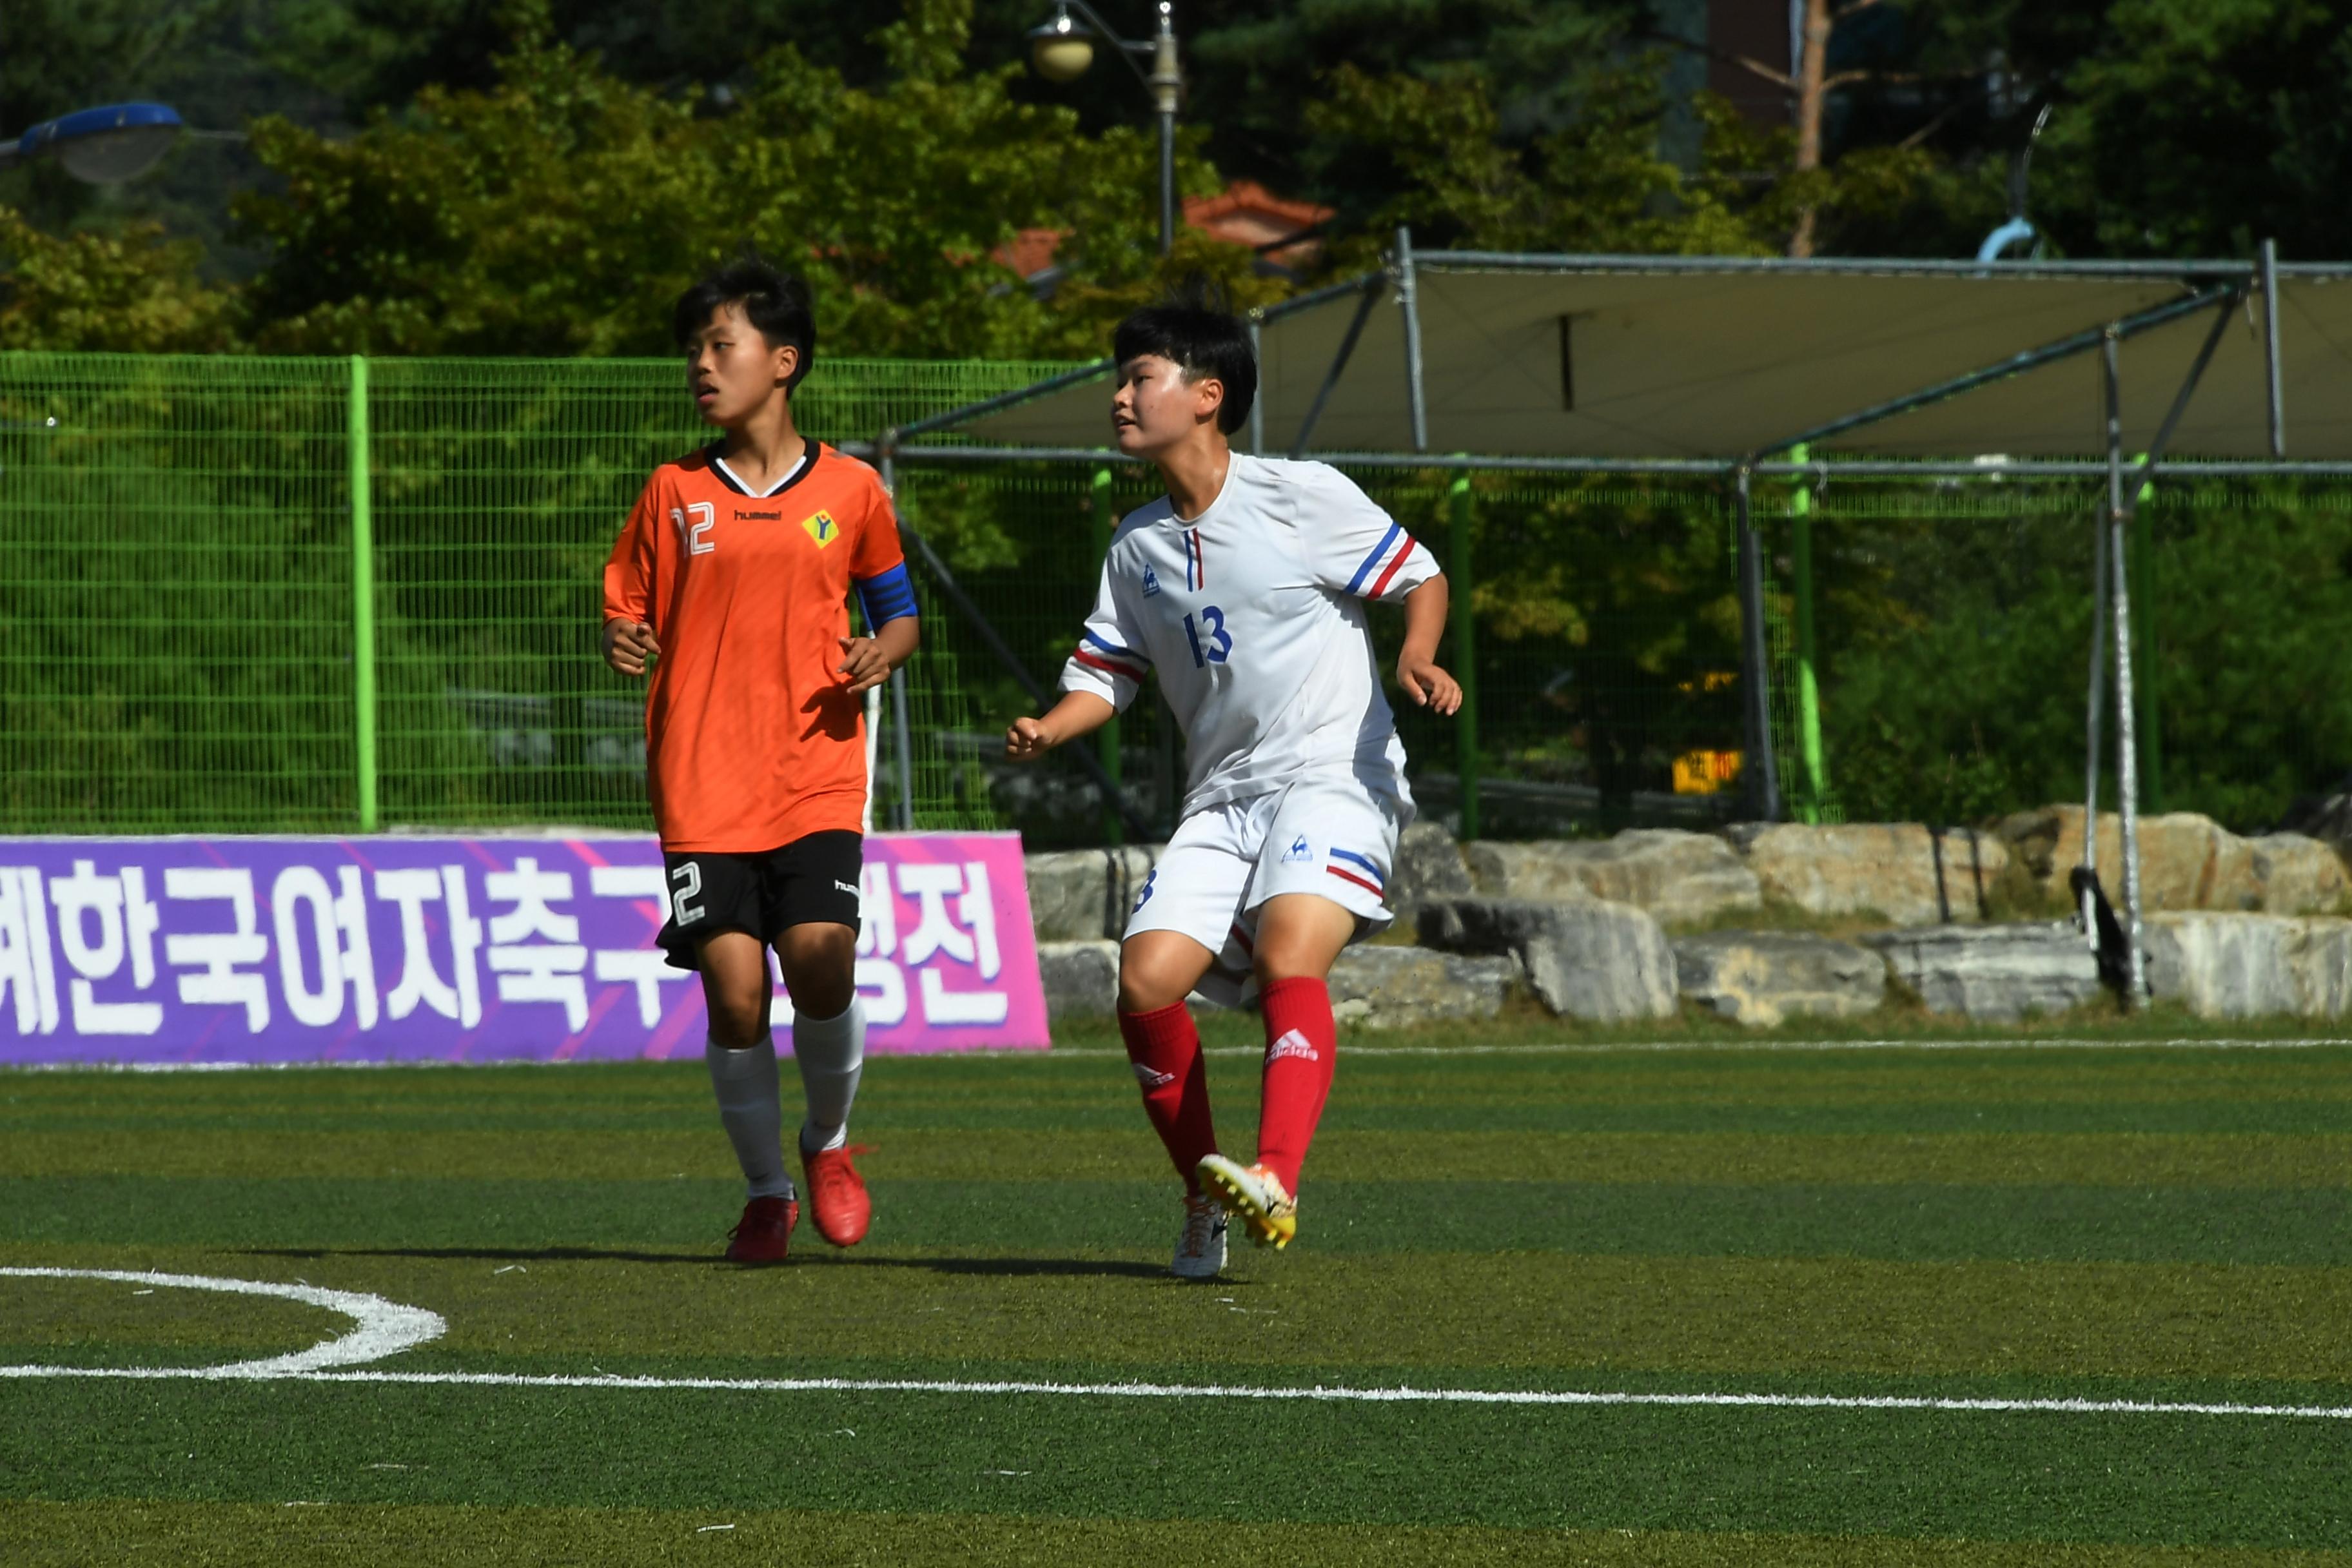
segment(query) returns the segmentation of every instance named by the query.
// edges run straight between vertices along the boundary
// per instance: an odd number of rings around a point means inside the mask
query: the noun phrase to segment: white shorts
[[[1128,938],[1150,931],[1171,931],[1192,938],[1217,955],[1199,994],[1220,1005],[1240,1006],[1255,992],[1253,961],[1259,911],[1267,900],[1286,894],[1312,894],[1336,902],[1359,917],[1358,939],[1384,931],[1395,918],[1383,901],[1401,833],[1412,807],[1355,785],[1307,781],[1279,791],[1213,806],[1184,818],[1142,889],[1124,932]]]

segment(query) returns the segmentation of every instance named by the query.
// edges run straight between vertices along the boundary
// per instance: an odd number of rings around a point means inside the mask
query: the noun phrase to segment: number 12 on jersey
[[[1200,610],[1198,626],[1193,615],[1188,613],[1183,618],[1183,624],[1196,668],[1205,668],[1207,663],[1226,663],[1233,646],[1233,637],[1225,628],[1223,613],[1219,606],[1206,605]]]

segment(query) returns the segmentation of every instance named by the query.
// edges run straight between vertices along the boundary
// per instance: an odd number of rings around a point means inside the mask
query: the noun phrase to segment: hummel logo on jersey
[[[840,536],[838,526],[828,511],[819,510],[800,524],[820,549],[827,546]]]
[[[735,520],[781,521],[782,513],[779,510],[748,510],[739,508],[734,510],[733,516]]]
[[[1269,1045],[1265,1058],[1268,1063],[1284,1058],[1297,1058],[1312,1062],[1320,1060],[1315,1047],[1300,1031],[1294,1029],[1286,1032]]]
[[[1153,569],[1148,563],[1143,569],[1141,578],[1141,596],[1146,598],[1156,596],[1160,593],[1160,585]]]
[[[857,887],[845,883],[836,879],[834,883],[836,889],[856,898],[860,896],[860,890]]]
[[[1156,1069],[1142,1062],[1132,1063],[1134,1075],[1140,1085],[1147,1090],[1161,1088],[1175,1081],[1174,1074]]]
[[[1294,863],[1308,861],[1314,858],[1307,840],[1304,835],[1299,835],[1283,857],[1283,863]]]

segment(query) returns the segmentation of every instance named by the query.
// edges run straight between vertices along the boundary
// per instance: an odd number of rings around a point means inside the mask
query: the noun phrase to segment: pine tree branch
[[[1741,68],[1788,91],[1796,91],[1797,84],[1792,77],[1748,56],[1734,54],[1697,41],[1657,29],[1646,29],[1633,35],[1643,41],[1664,44],[1692,53],[1698,54],[1717,63]]]

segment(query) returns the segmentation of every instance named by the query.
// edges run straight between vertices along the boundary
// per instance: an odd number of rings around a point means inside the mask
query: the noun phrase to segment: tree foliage
[[[1914,148],[1857,153],[1836,168],[1797,176],[1790,171],[1790,132],[1758,129],[1712,93],[1694,100],[1702,132],[1696,166],[1688,169],[1663,156],[1659,133],[1665,109],[1653,59],[1592,76],[1568,124],[1518,147],[1509,144],[1485,81],[1473,76],[1434,81],[1403,72],[1376,78],[1344,63],[1328,77],[1328,96],[1307,109],[1309,127],[1353,153],[1356,180],[1397,193],[1373,215],[1367,242],[1402,223],[1413,226],[1417,243],[1499,249],[1572,252],[1765,255],[1777,250],[1805,204],[1838,214],[1880,214],[1903,203],[1931,161]]]
[[[808,265],[846,345],[919,353],[1085,352],[1107,316],[1154,286],[1152,143],[1137,83],[1108,56],[1079,83],[1045,83],[1023,63],[1038,0],[194,0],[163,12],[121,0],[23,0],[0,61],[0,111],[11,125],[106,97],[165,96],[216,133],[251,118],[252,146],[191,140],[147,180],[98,193],[47,168],[0,174],[0,197],[48,234],[156,223],[205,245],[201,274],[233,288],[259,274],[233,312],[253,344],[572,353],[657,346],[657,305],[685,277],[748,237]],[[1966,254],[2004,211],[2013,154],[2047,106],[2026,206],[2063,254],[2242,254],[2273,234],[2293,257],[2346,254],[2352,236],[2333,194],[2352,172],[2352,134],[2333,111],[2352,52],[2352,16],[2323,0],[1888,0],[1843,10],[1832,37],[1823,168],[1796,173],[1793,139],[1686,91],[1694,58],[1640,0],[1479,0],[1401,7],[1387,0],[1192,0],[1181,8],[1190,82],[1181,172],[1187,191],[1244,175],[1335,207],[1333,264],[1360,265],[1401,220],[1427,242],[1627,251],[1779,251],[1806,208],[1820,207],[1822,253]],[[1010,233],[1033,225],[1066,231],[1065,291],[1042,305],[987,259]],[[1188,258],[1262,296],[1246,258],[1198,246]],[[237,234],[226,232],[226,183],[242,187]]]
[[[82,230],[60,237],[40,231],[16,209],[0,206],[0,349],[187,353],[216,352],[231,345],[234,326],[230,299],[198,277],[199,247],[190,241],[169,240],[156,225],[141,225],[119,233]]]
[[[540,17],[499,60],[499,81],[487,91],[427,89],[407,116],[381,116],[356,137],[332,141],[279,121],[256,127],[256,149],[286,181],[282,192],[246,197],[239,214],[273,256],[251,293],[257,342],[271,349],[555,355],[667,353],[669,301],[695,276],[748,242],[811,279],[828,348],[845,353],[945,357],[1093,353],[1106,325],[1161,279],[1147,193],[1156,182],[1155,149],[1139,130],[1080,139],[1070,111],[1013,102],[1005,72],[963,71],[970,0],[922,0],[874,39],[893,74],[869,91],[786,47],[769,53],[724,115],[622,80],[547,35]],[[1066,293],[1049,305],[993,258],[1022,226],[1060,228]],[[1195,238],[1180,261],[1223,274],[1250,298],[1247,253]],[[1214,189],[1213,174],[1187,150],[1179,169],[1188,189]]]

